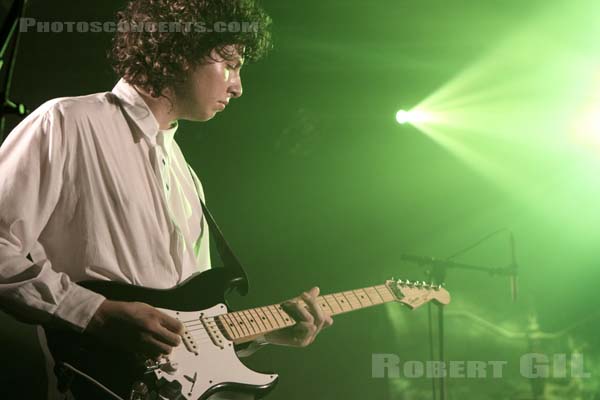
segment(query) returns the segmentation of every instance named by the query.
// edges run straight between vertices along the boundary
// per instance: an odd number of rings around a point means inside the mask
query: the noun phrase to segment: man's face
[[[244,61],[234,46],[226,46],[226,53],[236,54],[233,60],[223,59],[216,50],[212,50],[211,57],[217,61],[210,60],[192,69],[187,80],[176,92],[176,107],[180,118],[193,121],[206,121],[212,119],[216,113],[225,109],[231,98],[236,98],[242,96],[242,87],[240,71]]]

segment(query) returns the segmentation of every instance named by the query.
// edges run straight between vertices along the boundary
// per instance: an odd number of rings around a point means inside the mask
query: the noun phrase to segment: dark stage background
[[[383,283],[390,276],[424,280],[423,268],[399,260],[401,252],[446,257],[503,227],[514,232],[520,269],[519,301],[511,303],[509,279],[451,270],[446,283],[454,299],[447,310],[447,358],[451,360],[507,360],[503,378],[453,379],[448,382],[450,399],[531,399],[533,385],[543,392],[541,399],[598,399],[598,324],[595,300],[599,275],[600,211],[598,207],[600,144],[574,140],[567,122],[576,119],[582,104],[594,104],[600,62],[595,19],[600,7],[591,1],[559,1],[379,0],[371,2],[352,0],[262,1],[274,20],[275,49],[267,59],[243,69],[244,96],[213,120],[202,124],[182,122],[176,137],[181,148],[201,178],[213,213],[250,273],[251,291],[247,298],[230,298],[236,308],[276,303],[318,284],[325,293]],[[281,381],[271,399],[430,399],[430,382],[425,379],[372,377],[372,354],[393,352],[403,360],[429,360],[426,306],[413,312],[396,304],[337,317],[334,325],[307,349],[267,347],[247,361],[255,369],[278,371]],[[31,33],[23,33],[11,97],[33,109],[49,99],[111,90],[117,80],[106,57],[112,37],[107,33]],[[41,356],[34,348],[34,329],[2,314],[0,318],[2,351],[0,390],[20,390],[22,399],[39,398],[45,387]],[[519,374],[519,357],[530,350],[526,330],[559,333],[535,345],[542,354],[583,352],[589,377],[529,381]],[[110,21],[123,1],[75,2],[31,0],[26,14],[39,20],[80,21]],[[425,134],[411,125],[397,125],[394,113],[431,98],[430,105],[449,112],[456,122]],[[508,233],[503,231],[456,260],[496,267],[510,264]]]

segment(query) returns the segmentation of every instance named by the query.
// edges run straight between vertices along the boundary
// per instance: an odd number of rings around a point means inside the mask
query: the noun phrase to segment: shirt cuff
[[[54,312],[55,317],[68,323],[77,330],[81,332],[85,330],[89,322],[106,298],[101,295],[74,283],[72,283],[66,294]]]

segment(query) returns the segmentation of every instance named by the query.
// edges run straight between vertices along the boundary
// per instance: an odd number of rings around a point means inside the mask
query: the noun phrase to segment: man
[[[241,70],[244,62],[259,59],[270,46],[269,17],[251,0],[132,0],[118,16],[120,23],[175,21],[189,30],[120,29],[114,39],[112,53],[114,69],[122,78],[112,92],[52,100],[41,106],[14,129],[0,149],[0,296],[2,307],[20,320],[32,323],[62,325],[109,343],[113,340],[133,352],[153,357],[168,353],[181,342],[182,323],[146,304],[113,301],[77,285],[77,281],[94,279],[119,281],[152,288],[171,288],[197,272],[210,268],[207,224],[202,214],[199,197],[204,197],[200,183],[190,170],[174,138],[178,120],[207,121],[226,108],[229,101],[242,95]],[[282,345],[305,346],[311,343],[322,328],[332,324],[332,318],[316,306],[317,287],[299,296],[309,305],[308,310],[293,301],[284,303],[285,309],[298,322],[292,327],[269,334],[261,341]],[[211,27],[224,27],[223,22],[253,23],[259,29],[247,32],[212,31]]]

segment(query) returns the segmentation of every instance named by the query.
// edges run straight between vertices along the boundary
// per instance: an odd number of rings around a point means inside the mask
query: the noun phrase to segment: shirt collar
[[[161,130],[158,132],[156,142],[161,146],[162,146],[165,151],[169,157],[172,155],[174,138],[175,133],[178,128],[178,123],[176,120],[173,125],[169,129],[165,130]]]
[[[134,121],[148,142],[154,146],[157,142],[157,135],[159,131],[159,126],[158,122],[149,108],[143,99],[133,86],[128,83],[123,79],[121,78],[111,92],[118,97],[127,113]]]

